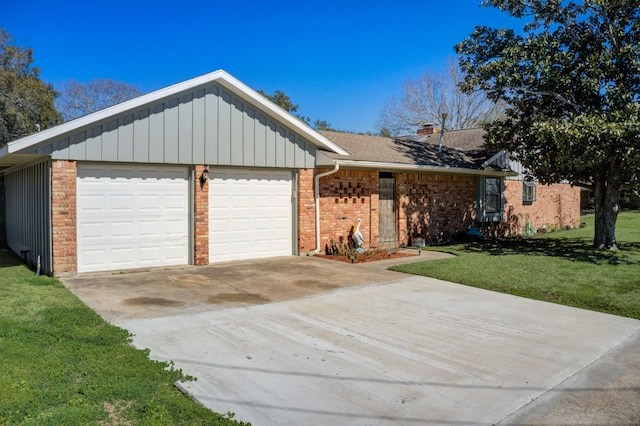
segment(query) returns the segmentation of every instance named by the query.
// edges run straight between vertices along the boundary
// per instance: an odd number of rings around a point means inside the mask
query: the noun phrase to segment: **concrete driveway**
[[[599,401],[613,394],[636,402],[639,398],[640,321],[539,302],[421,277],[408,276],[383,270],[385,265],[350,265],[313,258],[292,257],[168,271],[65,279],[65,283],[89,305],[112,322],[133,332],[136,347],[149,348],[154,359],[169,361],[198,380],[180,385],[206,406],[218,412],[235,412],[237,418],[258,425],[286,424],[327,425],[547,423],[627,423],[640,413],[613,407],[612,403],[585,420],[584,396]],[[246,294],[246,300],[229,294]]]

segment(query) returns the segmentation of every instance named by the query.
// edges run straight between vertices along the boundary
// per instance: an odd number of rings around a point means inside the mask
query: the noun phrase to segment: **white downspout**
[[[316,248],[312,251],[307,254],[307,256],[312,255],[317,255],[320,251],[321,238],[320,235],[320,201],[319,178],[330,175],[338,172],[339,168],[339,164],[336,162],[333,169],[327,172],[319,174],[315,177],[315,209],[316,231]]]

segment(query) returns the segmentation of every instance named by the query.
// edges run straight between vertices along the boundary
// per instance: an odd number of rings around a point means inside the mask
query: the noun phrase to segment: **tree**
[[[62,84],[59,90],[61,95],[56,99],[55,103],[58,110],[61,114],[65,122],[99,110],[131,99],[139,96],[143,93],[137,86],[108,79],[94,79],[85,84],[74,80],[70,80]]]
[[[258,94],[259,93],[271,101],[285,110],[292,113],[298,111],[298,105],[293,103],[288,95],[283,92],[279,90],[276,90],[273,95],[270,95],[261,90],[257,90]]]
[[[498,117],[502,110],[500,103],[491,102],[482,91],[463,92],[458,85],[464,80],[464,75],[452,58],[448,63],[444,72],[426,72],[418,79],[411,79],[405,82],[401,99],[392,97],[384,106],[377,124],[381,133],[396,135],[414,133],[416,129],[426,123],[433,123],[442,128],[452,130],[477,127]],[[448,114],[444,120],[443,113]]]
[[[316,130],[321,131],[338,131],[332,127],[331,124],[324,120],[319,120],[319,119],[314,121],[313,126]]]
[[[462,70],[466,73],[463,90],[484,90],[492,101],[504,101],[508,105],[505,116],[487,125],[487,145],[507,150],[543,183],[567,181],[573,184],[589,184],[594,190],[596,223],[593,242],[596,247],[616,249],[615,227],[621,190],[639,188],[640,150],[640,7],[636,0],[586,0],[580,3],[551,0],[487,0],[487,4],[502,10],[525,23],[521,35],[510,29],[479,27],[465,40],[456,46]]]
[[[15,46],[11,36],[5,29],[0,29],[0,146],[5,146],[8,142],[54,125],[59,122],[59,116],[54,107],[54,100],[56,93],[52,85],[43,83],[39,78],[40,70],[31,66],[33,60],[32,49]]]

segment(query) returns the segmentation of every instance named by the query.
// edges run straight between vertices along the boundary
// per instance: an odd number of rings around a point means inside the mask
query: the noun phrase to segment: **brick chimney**
[[[441,129],[437,128],[436,128],[434,123],[424,123],[421,128],[417,130],[417,134],[422,135],[426,135],[430,134],[439,133]]]

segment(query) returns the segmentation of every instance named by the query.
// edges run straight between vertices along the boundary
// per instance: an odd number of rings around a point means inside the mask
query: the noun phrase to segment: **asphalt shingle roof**
[[[426,166],[464,168],[477,170],[485,168],[481,165],[494,154],[482,149],[484,142],[483,138],[484,130],[480,129],[464,130],[445,132],[442,153],[438,155],[439,133],[428,135],[414,135],[410,137],[396,138],[390,138],[329,131],[319,131],[322,135],[351,154],[347,156],[330,153],[326,154],[333,159]]]

